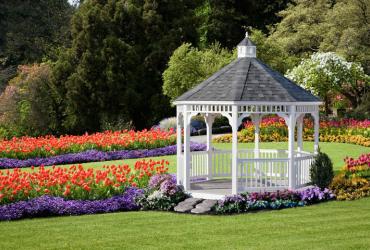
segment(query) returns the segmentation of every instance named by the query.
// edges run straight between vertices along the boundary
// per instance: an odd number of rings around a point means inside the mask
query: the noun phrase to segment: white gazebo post
[[[185,105],[183,118],[184,122],[184,147],[183,162],[182,166],[183,170],[183,185],[185,190],[189,190],[190,188],[190,138],[190,120],[191,116],[187,110],[187,105]]]
[[[207,170],[208,178],[206,179],[211,180],[212,178],[212,126],[215,118],[213,114],[207,114],[203,117],[205,118],[207,133]]]
[[[299,152],[303,151],[303,121],[304,115],[305,114],[301,115],[297,118],[297,151]]]
[[[255,114],[251,116],[252,121],[254,125],[255,130],[254,132],[255,136],[254,143],[254,156],[255,158],[259,158],[259,143],[260,125],[262,115],[258,114]]]
[[[314,120],[314,153],[316,154],[318,153],[319,145],[319,111],[315,111],[317,112],[312,113]]]
[[[182,144],[182,127],[183,123],[182,114],[180,111],[181,110],[180,107],[182,106],[177,106],[177,127],[176,131],[177,135],[177,184],[179,185],[183,185],[183,177],[182,179],[183,172],[183,167],[182,169],[183,163]]]
[[[232,120],[231,124],[232,128],[232,174],[232,194],[237,194],[238,192],[237,168],[238,162],[238,140],[237,136],[238,128],[238,106],[234,105],[232,107]]]
[[[294,189],[296,185],[296,171],[294,161],[294,148],[295,134],[296,116],[295,112],[296,106],[292,105],[291,107],[290,105],[290,110],[288,126],[288,149],[289,165],[288,172],[289,184],[288,182],[289,189]]]

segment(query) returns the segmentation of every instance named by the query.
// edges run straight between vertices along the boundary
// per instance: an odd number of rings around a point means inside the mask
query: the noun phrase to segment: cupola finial
[[[246,31],[245,36],[245,38],[248,38],[248,31]]]

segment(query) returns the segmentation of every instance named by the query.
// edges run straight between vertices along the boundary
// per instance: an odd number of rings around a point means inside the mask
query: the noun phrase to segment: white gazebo
[[[296,189],[309,183],[309,168],[318,149],[319,135],[319,106],[323,103],[316,97],[279,73],[273,70],[256,58],[256,47],[247,36],[238,45],[238,58],[192,89],[180,96],[174,103],[177,108],[177,180],[193,197],[217,199],[229,195],[247,191],[273,191],[285,189]],[[264,149],[259,149],[259,125],[262,117],[268,114],[275,114],[285,119],[289,133],[288,150]],[[232,128],[232,150],[217,150],[212,147],[212,125],[216,115],[221,115],[227,117]],[[190,121],[192,117],[199,114],[204,116],[207,128],[207,151],[190,152]],[[238,127],[246,117],[250,117],[255,126],[255,149],[238,149],[237,138]],[[314,117],[314,153],[303,151],[302,144],[303,118],[307,113]],[[297,127],[297,147],[295,147],[295,131]],[[182,127],[184,132],[182,146]]]

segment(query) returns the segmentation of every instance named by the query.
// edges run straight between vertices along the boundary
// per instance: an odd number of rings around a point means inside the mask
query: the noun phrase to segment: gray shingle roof
[[[276,102],[320,102],[320,99],[316,97],[279,73],[271,69],[261,61],[255,58],[238,58],[192,89],[188,91],[176,99],[176,102],[181,101],[241,101]]]
[[[247,37],[246,37],[237,45],[240,46],[255,46],[255,44]]]

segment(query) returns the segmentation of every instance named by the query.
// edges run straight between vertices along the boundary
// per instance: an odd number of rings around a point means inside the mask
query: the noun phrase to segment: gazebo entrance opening
[[[319,107],[321,103],[319,99],[264,64],[255,58],[256,48],[247,36],[238,46],[238,58],[234,61],[194,88],[181,96],[175,102],[177,109],[177,180],[193,197],[219,199],[226,195],[235,194],[246,191],[268,191],[299,188],[309,183],[309,168],[318,149],[319,131]],[[283,118],[288,126],[288,150],[264,149],[259,148],[259,127],[262,117],[269,114],[275,114]],[[212,124],[217,114],[227,117],[232,128],[232,150],[217,150],[212,147]],[[203,115],[207,126],[207,151],[190,152],[190,118],[198,114]],[[255,126],[255,138],[254,149],[238,149],[237,130],[245,117],[250,117]],[[314,117],[314,153],[306,152],[302,149],[303,125],[303,119],[306,113]],[[295,133],[297,129],[297,148],[295,148]]]

